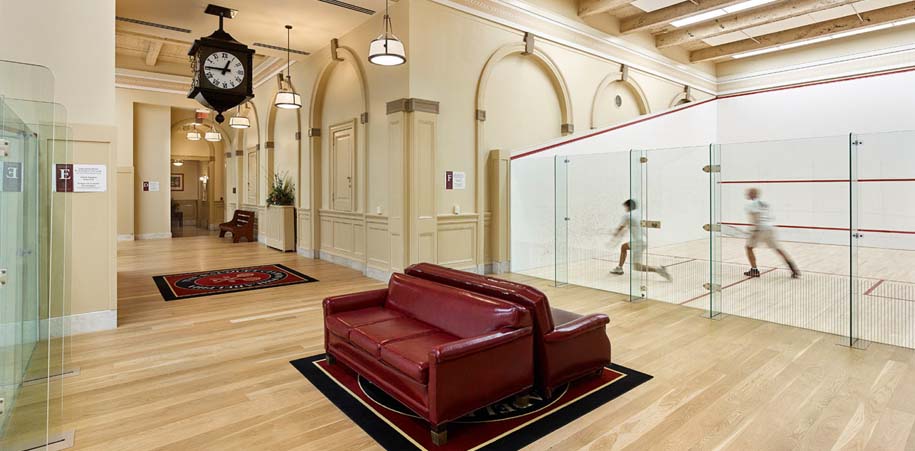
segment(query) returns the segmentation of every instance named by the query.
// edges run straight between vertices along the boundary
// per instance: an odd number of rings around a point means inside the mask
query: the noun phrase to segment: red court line
[[[878,281],[862,294],[866,296],[869,295],[877,288],[886,281],[882,279]]]
[[[793,229],[821,230],[834,231],[842,231],[849,232],[850,228],[834,227],[806,226],[777,224],[776,227],[780,228]],[[896,230],[876,229],[862,229],[860,228],[856,231],[874,233],[899,234],[910,234],[915,235],[915,231]],[[724,225],[739,226],[752,226],[752,224],[747,223],[725,222],[720,223]]]
[[[718,182],[721,184],[780,184],[803,183],[849,183],[850,179],[789,179],[785,180],[731,180]],[[885,182],[915,182],[915,178],[884,178],[882,179],[858,179],[857,182],[862,183]]]
[[[666,111],[656,115],[647,117],[589,134],[552,144],[516,155],[512,155],[509,159],[514,160],[596,136],[675,113],[708,103],[722,99],[734,98],[759,94],[829,84],[905,73],[915,71],[915,67],[911,67],[889,71],[842,77],[814,82],[802,83],[778,87],[720,95],[703,101],[691,103],[679,108]]]
[[[721,288],[722,291],[727,288],[729,288],[752,279],[755,277],[747,277],[743,279],[725,286]],[[680,303],[679,305],[683,305],[694,301],[702,298],[709,295],[709,293],[705,293],[705,294],[698,296],[686,301]],[[778,268],[773,268],[760,273],[760,277],[774,271]]]
[[[522,158],[534,154],[569,144],[620,129],[658,118],[671,114],[709,103],[718,99],[717,96],[700,102],[692,103],[677,109],[669,110],[665,112],[633,121],[618,125],[608,129],[574,138],[516,155],[510,157],[511,160]]]

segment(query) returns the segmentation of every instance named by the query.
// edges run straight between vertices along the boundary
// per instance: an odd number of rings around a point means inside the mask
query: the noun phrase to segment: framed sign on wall
[[[184,174],[171,174],[170,181],[171,191],[184,191]]]

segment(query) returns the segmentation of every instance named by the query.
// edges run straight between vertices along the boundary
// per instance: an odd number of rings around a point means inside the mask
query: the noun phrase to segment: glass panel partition
[[[69,216],[68,200],[64,197],[55,203],[52,192],[52,165],[55,160],[70,161],[66,149],[69,145],[65,110],[52,102],[53,80],[47,68],[0,61],[0,164],[3,176],[0,185],[0,269],[5,270],[0,289],[0,395],[4,400],[4,408],[0,418],[0,449],[44,449],[50,437],[61,433],[63,392],[61,377],[68,363],[66,341],[69,331],[66,327],[70,292],[64,269],[68,268]]]
[[[851,242],[854,283],[852,311],[855,315],[853,325],[853,338],[863,340],[915,348],[915,254],[915,130],[898,132],[852,135],[851,146],[853,153],[853,191],[855,206],[853,233]]]
[[[525,157],[512,162],[512,270],[542,278],[629,295],[631,300],[650,299],[702,309],[704,316],[735,315],[838,335],[843,345],[862,346],[870,341],[915,348],[915,249],[915,131],[900,132],[726,144],[679,148]],[[569,150],[587,149],[579,140]]]
[[[511,272],[551,280],[555,278],[556,249],[555,238],[555,170],[553,157],[531,157],[513,160],[511,164],[510,191],[511,195],[510,223],[511,249]]]
[[[568,169],[570,161],[565,156],[556,156],[554,160],[555,188],[554,192],[555,198],[555,209],[554,213],[555,227],[555,253],[554,280],[557,287],[567,284],[569,279],[569,253],[568,249],[569,243],[569,194]]]
[[[849,202],[849,148],[847,135],[821,138],[729,144],[720,145],[721,173],[721,193],[720,204],[722,232],[721,249],[721,312],[840,335],[849,338],[851,291],[848,240],[851,209]]]

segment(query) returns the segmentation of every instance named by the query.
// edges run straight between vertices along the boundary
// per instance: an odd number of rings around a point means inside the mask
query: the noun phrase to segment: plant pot
[[[283,251],[295,251],[295,245],[296,241],[295,232],[295,208],[292,206],[282,206],[275,205],[267,207],[265,217],[264,225],[267,246]]]

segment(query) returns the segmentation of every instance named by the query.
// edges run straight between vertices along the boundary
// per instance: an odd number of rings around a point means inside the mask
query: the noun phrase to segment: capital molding
[[[416,112],[425,112],[435,114],[439,114],[439,102],[430,100],[413,98],[403,98],[388,102],[387,103],[387,114],[392,114],[400,112],[405,112],[409,113]]]

